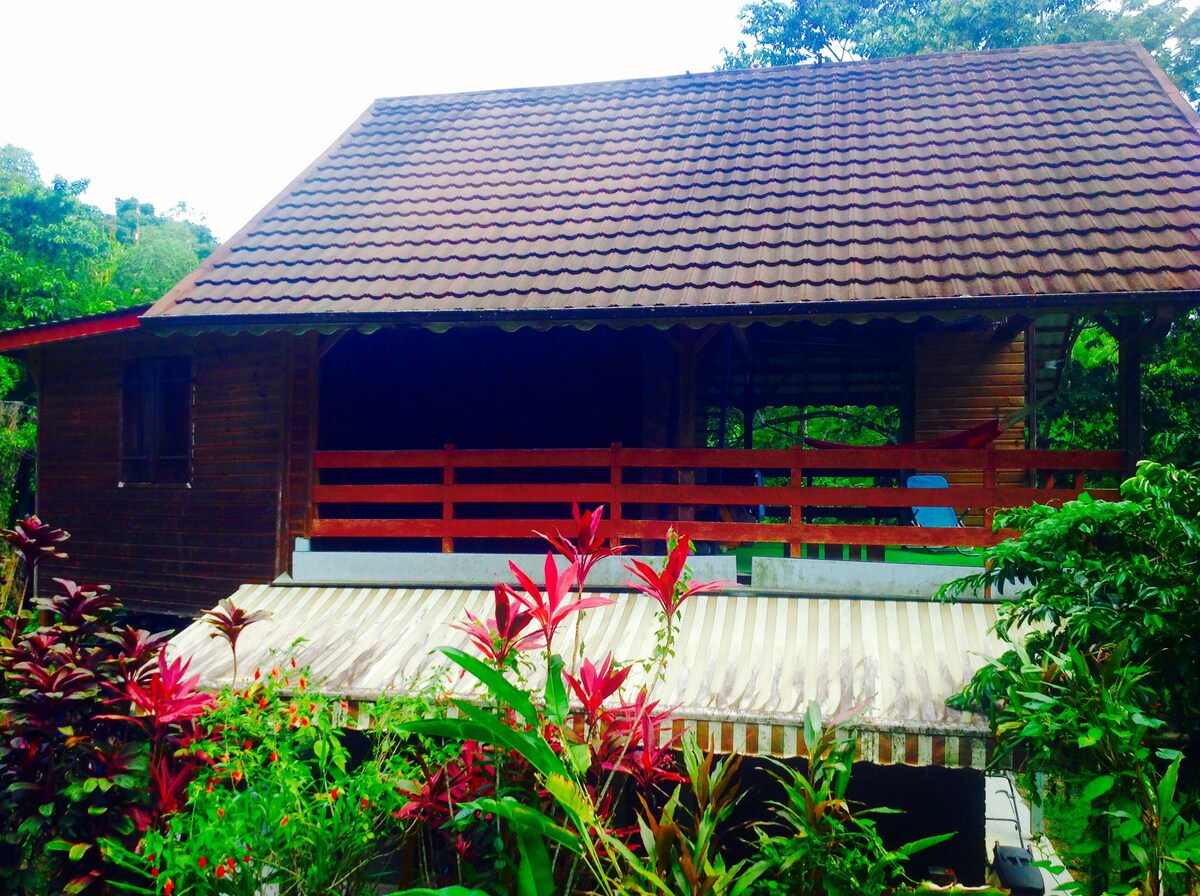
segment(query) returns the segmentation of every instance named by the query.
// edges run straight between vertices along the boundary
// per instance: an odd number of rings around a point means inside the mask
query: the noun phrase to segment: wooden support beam
[[[1117,319],[1118,361],[1118,427],[1119,445],[1124,457],[1122,474],[1127,477],[1132,475],[1143,452],[1143,443],[1141,401],[1141,341],[1138,337],[1141,330],[1141,322],[1139,316],[1127,315]]]

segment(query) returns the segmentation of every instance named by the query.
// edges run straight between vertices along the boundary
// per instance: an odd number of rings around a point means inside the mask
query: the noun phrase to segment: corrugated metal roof
[[[850,303],[900,311],[976,300],[1027,304],[1054,295],[1080,306],[1105,294],[1184,293],[1200,289],[1200,121],[1138,44],[1102,43],[693,75],[573,86],[381,100],[256,218],[150,312],[147,322],[357,321],[409,313],[419,317],[537,319],[562,313],[607,320],[631,313],[769,313],[775,305],[797,313]]]
[[[891,600],[781,597],[730,594],[693,596],[682,607],[676,653],[652,695],[665,706],[678,706],[677,717],[690,721],[714,747],[780,755],[802,754],[800,728],[808,701],[816,699],[828,715],[867,702],[870,707],[861,718],[863,758],[871,761],[984,766],[987,729],[982,719],[947,708],[945,698],[958,691],[989,655],[998,655],[1004,647],[989,633],[996,614],[995,604]],[[449,662],[433,649],[440,644],[470,649],[465,635],[450,626],[465,619],[464,609],[484,619],[494,614],[492,590],[246,585],[233,596],[234,603],[247,610],[270,609],[274,617],[246,628],[239,641],[239,673],[248,677],[254,668],[279,662],[272,654],[296,644],[296,662],[310,667],[320,690],[359,699],[418,690]],[[615,604],[586,612],[579,636],[589,655],[598,658],[610,649],[619,660],[632,661],[650,656],[655,644],[655,603],[639,594],[614,593]],[[174,650],[189,657],[208,685],[228,683],[233,663],[226,643],[209,637],[212,629],[198,622],[173,639]],[[454,694],[469,695],[468,683],[454,675],[444,682]],[[631,694],[648,678],[636,667],[625,687]],[[540,691],[545,683],[532,676],[531,685]]]

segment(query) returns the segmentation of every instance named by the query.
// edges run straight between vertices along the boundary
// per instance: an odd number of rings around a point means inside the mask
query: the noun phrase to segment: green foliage
[[[769,896],[826,896],[858,894],[880,896],[907,882],[902,863],[918,851],[950,838],[950,834],[923,839],[894,850],[887,849],[868,816],[872,810],[854,812],[846,797],[856,746],[855,738],[844,733],[840,727],[856,710],[825,725],[818,704],[810,702],[804,724],[804,739],[808,754],[807,769],[803,772],[779,762],[775,774],[784,791],[784,800],[774,803],[775,820],[784,833],[760,837],[761,858],[755,867],[760,882],[754,892]]]
[[[182,894],[255,894],[274,884],[282,894],[368,894],[379,877],[394,876],[380,860],[395,853],[413,825],[398,814],[408,800],[399,784],[419,773],[418,743],[409,744],[395,735],[396,725],[411,715],[411,702],[385,700],[366,706],[375,724],[370,738],[357,734],[356,751],[347,743],[354,729],[344,701],[310,692],[306,669],[274,669],[243,690],[225,689],[203,722],[204,735],[191,749],[206,764],[187,792],[186,810],[170,816],[162,828],[148,831],[137,852],[109,844],[112,857],[141,876],[143,892],[174,892]]]
[[[1086,0],[891,0],[753,0],[740,11],[744,39],[731,51],[727,49],[720,67],[725,69],[899,56],[933,52],[950,52],[1097,40],[1133,39],[1142,42],[1185,94],[1196,92],[1200,46],[1200,14],[1181,0],[1120,0],[1116,3]]]
[[[1200,833],[1193,793],[1178,790],[1181,755],[1173,747],[1193,737],[1200,726],[1200,692],[1196,664],[1200,627],[1196,570],[1200,567],[1200,476],[1168,466],[1142,461],[1135,476],[1123,484],[1121,502],[1096,502],[1085,497],[1061,508],[1037,507],[1012,512],[998,523],[1024,529],[1022,536],[987,550],[988,568],[944,590],[953,595],[964,586],[1019,587],[1018,594],[998,607],[997,633],[1014,646],[979,672],[951,705],[986,709],[1003,754],[1022,756],[1026,774],[1049,773],[1090,807],[1088,833],[1070,846],[1074,855],[1088,862],[1093,887],[1137,887],[1143,893],[1185,893],[1200,885]]]
[[[1148,666],[1159,692],[1159,712],[1178,731],[1191,733],[1200,725],[1200,592],[1196,587],[1196,570],[1200,564],[1200,476],[1149,461],[1140,463],[1136,475],[1122,485],[1122,502],[1097,502],[1085,496],[1060,508],[1036,506],[1003,514],[997,524],[1025,530],[1021,536],[987,550],[987,568],[946,588],[946,594],[961,593],[962,586],[989,587],[1000,593],[1017,585],[1022,588],[1016,599],[1000,604],[996,631],[1006,639],[1020,638],[1033,661],[1039,663],[1075,647],[1086,652],[1128,639],[1131,661]],[[968,686],[963,700],[991,708],[1000,694],[998,683],[1004,675],[989,666]],[[1022,660],[1012,652],[1001,658],[1009,668],[1017,668]]]
[[[157,299],[213,250],[217,243],[206,226],[186,220],[187,210],[182,204],[165,217],[156,214],[153,206],[133,198],[116,200],[116,215],[108,215],[80,200],[89,182],[58,177],[45,184],[30,153],[8,144],[0,149],[0,329],[112,310]]]

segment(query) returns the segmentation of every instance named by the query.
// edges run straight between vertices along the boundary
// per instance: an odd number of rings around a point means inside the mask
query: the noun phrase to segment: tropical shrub
[[[389,733],[403,704],[385,701],[370,704],[378,734],[371,740],[355,730],[349,703],[310,691],[306,670],[287,663],[266,672],[256,671],[253,684],[242,690],[224,689],[201,722],[204,736],[193,744],[188,755],[201,765],[177,811],[146,833],[136,851],[111,842],[107,850],[124,868],[141,876],[140,892],[203,894],[257,894],[272,886],[291,894],[368,893],[376,880],[394,876],[384,860],[397,851],[413,824],[401,810],[409,803],[404,784],[421,769],[415,757],[420,746],[400,741]]]
[[[114,625],[113,616],[120,603],[104,589],[57,579],[61,594],[32,601],[46,621],[39,625],[28,612],[6,620],[10,630],[0,640],[5,695],[0,701],[0,835],[6,848],[2,870],[11,893],[79,892],[89,888],[106,890],[113,879],[97,844],[103,836],[132,844],[178,796],[177,786],[189,773],[188,763],[173,763],[171,753],[191,736],[189,724],[212,699],[193,692],[180,664],[165,665],[160,652],[166,636]]]
[[[846,797],[857,741],[840,727],[862,708],[858,707],[825,725],[818,705],[810,702],[804,722],[804,738],[809,762],[803,771],[779,762],[774,775],[783,788],[783,799],[773,803],[775,825],[761,825],[759,847],[761,857],[754,868],[757,884],[753,892],[767,896],[829,896],[836,894],[882,895],[910,882],[902,866],[912,855],[949,838],[952,834],[938,835],[913,842],[894,850],[887,849],[868,815],[889,810],[877,809],[854,809]],[[782,833],[769,833],[774,828]]]
[[[987,711],[1005,762],[1017,759],[1033,787],[1038,773],[1050,773],[1090,809],[1087,834],[1069,850],[1089,867],[1091,891],[1136,889],[1143,893],[1190,893],[1200,886],[1200,832],[1194,785],[1180,785],[1186,745],[1200,725],[1200,681],[1197,652],[1200,641],[1200,529],[1200,476],[1168,466],[1142,461],[1135,476],[1122,485],[1122,502],[1097,502],[1085,497],[1059,508],[1035,507],[1009,513],[996,524],[1024,529],[1024,535],[988,550],[986,569],[945,589],[951,596],[964,587],[1021,588],[998,608],[997,632],[1013,646],[982,669],[952,704]]]

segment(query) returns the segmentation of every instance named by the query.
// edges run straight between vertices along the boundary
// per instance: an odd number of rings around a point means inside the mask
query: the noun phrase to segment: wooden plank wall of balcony
[[[693,540],[726,543],[768,542],[788,544],[790,556],[801,556],[805,544],[988,546],[1014,533],[991,531],[998,509],[1070,500],[1084,491],[1090,474],[1112,478],[1121,465],[1121,452],[978,449],[969,450],[872,448],[838,450],[638,449],[614,445],[606,449],[475,450],[329,451],[316,452],[311,537],[349,539],[433,539],[448,553],[469,539],[523,539],[533,532],[562,530],[574,500],[583,506],[608,505],[603,533],[614,541],[660,541],[680,520]],[[915,528],[907,523],[910,507],[941,506],[982,509],[982,525],[953,528]],[[982,484],[934,489],[903,488],[906,475],[913,472],[979,472]],[[1013,470],[1024,473],[1029,486],[1003,484]],[[832,477],[851,478],[868,484],[821,484]],[[1095,498],[1114,498],[1115,489],[1089,488]],[[765,521],[754,521],[746,508],[765,508]],[[697,484],[663,483],[662,479],[690,479],[693,472]],[[766,485],[751,484],[761,475]]]

